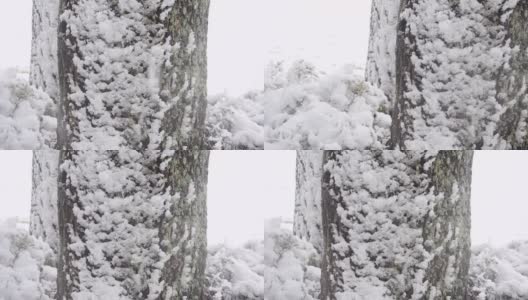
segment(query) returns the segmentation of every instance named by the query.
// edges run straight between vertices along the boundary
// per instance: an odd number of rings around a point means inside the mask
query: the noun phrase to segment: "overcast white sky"
[[[278,216],[293,218],[295,187],[295,151],[215,151],[211,154],[208,193],[208,239],[211,244],[226,242],[237,245],[252,239],[263,239],[263,223],[265,219]],[[528,219],[526,215],[528,208],[525,173],[528,168],[528,151],[476,151],[473,170],[472,207],[472,240],[474,244],[489,242],[497,246],[503,245],[513,240],[528,240]],[[31,151],[0,151],[0,219],[15,216],[29,217],[31,190]]]
[[[265,0],[268,16],[266,20],[266,31],[270,39],[267,46],[266,61],[275,60],[284,60],[288,62],[301,58],[311,62],[324,71],[331,71],[346,64],[353,64],[364,67],[367,58],[370,21],[371,0],[352,1],[348,0]]]
[[[353,63],[359,65],[365,65],[368,46],[370,0],[354,1],[342,0],[211,0],[208,51],[209,91],[212,95],[225,91],[233,95],[241,94],[253,89],[262,89],[263,83],[264,66],[271,60],[283,60],[287,62],[302,58],[311,61],[324,70],[329,71],[345,64]],[[0,0],[0,68],[17,67],[29,69],[31,43],[31,0]]]

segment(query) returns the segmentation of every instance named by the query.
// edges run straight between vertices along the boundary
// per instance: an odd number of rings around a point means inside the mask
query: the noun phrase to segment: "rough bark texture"
[[[57,35],[59,10],[59,0],[33,0],[32,30],[32,41],[30,75],[30,84],[44,91],[53,101],[56,106],[59,97],[58,86]],[[30,226],[31,234],[42,239],[47,242],[56,254],[58,250],[58,213],[57,208],[59,152],[52,150],[34,150],[33,155],[32,182],[32,198]],[[55,117],[56,113],[55,107],[49,107],[45,114]],[[46,145],[52,148],[56,146],[54,145]]]
[[[209,0],[166,1],[156,0],[140,3],[134,1],[118,4],[113,1],[91,0],[87,1],[61,0],[60,9],[62,17],[59,29],[59,71],[60,77],[59,134],[59,148],[64,149],[94,149],[115,150],[124,148],[133,149],[203,149],[206,102],[207,59],[206,55]]]
[[[162,249],[167,253],[171,254],[170,258],[165,264],[162,277],[166,283],[161,299],[181,299],[187,297],[191,299],[204,299],[206,294],[205,274],[207,251],[207,205],[206,205],[209,151],[177,151],[169,163],[168,186],[173,190],[179,192],[180,199],[170,206],[171,217],[166,216],[161,225],[160,234],[162,238]]]
[[[178,99],[177,103],[170,107],[162,121],[162,130],[168,135],[165,148],[186,149],[184,148],[204,149],[205,120],[207,104],[207,44],[209,0],[187,0],[185,1],[176,1],[169,15],[167,27],[171,43],[180,45],[180,50],[173,52],[170,58],[170,63],[162,69],[161,78],[162,91],[168,91],[169,95],[165,101],[169,102],[173,99]]]
[[[41,239],[49,245],[53,254],[50,258],[45,261],[45,265],[56,267],[58,259],[59,243],[58,204],[58,178],[59,156],[59,151],[53,150],[33,150],[32,175],[32,192],[30,222],[30,234]],[[49,285],[49,288],[45,290],[45,294],[51,299],[56,299],[57,285]]]
[[[374,0],[372,3],[371,16],[370,31],[369,48],[366,71],[366,78],[368,82],[382,89],[387,97],[391,104],[395,97],[395,92],[396,84],[395,80],[396,76],[396,41],[399,11],[399,1]]]
[[[316,248],[319,253],[322,253],[321,194],[321,182],[323,162],[323,151],[311,151],[297,151],[296,188],[296,192],[294,226],[294,234],[299,237],[308,241]]]
[[[43,115],[55,119],[57,115],[57,108],[59,97],[58,63],[57,36],[59,13],[59,0],[33,0],[32,33],[31,60],[29,81],[31,85],[43,91],[50,97],[52,102],[47,105]],[[47,148],[55,149],[57,141],[56,134],[53,133],[51,137],[46,141],[44,146]]]
[[[405,89],[408,84],[407,81],[413,80],[413,65],[411,59],[412,52],[416,49],[406,46],[405,40],[407,37],[412,44],[414,37],[405,35],[407,24],[405,19],[401,20],[399,19],[397,27],[397,37],[395,54],[396,74],[396,81],[395,94],[391,115],[392,119],[391,134],[391,139],[389,145],[390,149],[405,149],[403,142],[406,137],[402,131],[402,127],[411,127],[412,125],[406,116],[407,110],[405,106],[409,104],[404,100]],[[401,10],[405,8],[407,0],[400,0],[399,16],[401,14]]]
[[[470,196],[472,151],[442,151],[438,153],[386,151],[327,151],[324,156],[323,197],[322,213],[323,217],[324,241],[321,286],[322,292],[321,299],[406,299],[468,299],[468,273],[470,254]]]
[[[467,299],[469,294],[468,281],[468,275],[471,252],[471,239],[470,235],[471,221],[471,208],[470,203],[471,193],[472,163],[473,153],[469,151],[440,151],[434,161],[430,174],[432,187],[435,193],[442,196],[434,205],[432,212],[427,215],[424,224],[423,236],[425,249],[433,254],[425,273],[425,280],[430,285],[426,291],[424,299]]]
[[[206,199],[208,151],[154,151],[141,153],[128,150],[124,151],[61,151],[61,169],[59,201],[60,255],[58,281],[59,299],[72,299],[76,297],[111,297],[117,299],[203,299],[205,292],[206,226]]]
[[[56,105],[59,99],[58,86],[58,79],[57,36],[59,13],[59,0],[33,0],[32,31],[32,44],[31,55],[30,78],[30,83],[34,86],[43,90],[48,94]]]
[[[511,5],[516,1],[405,0],[401,1],[396,50],[396,95],[393,111],[393,119],[391,147],[405,150],[444,149],[481,149],[497,148],[495,134],[504,103],[497,96],[497,80],[508,80],[503,71],[508,70],[512,48],[507,42],[507,26],[505,21],[511,12]]]
[[[505,112],[501,117],[498,128],[497,133],[502,143],[498,145],[498,148],[519,150],[528,149],[528,94],[527,90],[528,74],[528,2],[520,0],[514,9],[507,23],[508,37],[511,43],[511,47],[515,49],[509,64],[510,68],[503,70],[498,79],[497,88],[497,96],[500,102],[505,104],[507,108]]]
[[[59,152],[54,150],[39,150],[33,152],[32,187],[31,213],[30,222],[30,231],[31,235],[41,238],[49,244],[54,253],[58,253],[58,246],[59,242],[58,235],[58,212],[57,208],[58,184]]]

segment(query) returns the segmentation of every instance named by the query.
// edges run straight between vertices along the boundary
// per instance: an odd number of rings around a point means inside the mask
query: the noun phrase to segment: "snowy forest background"
[[[351,3],[347,1],[334,1],[334,10],[320,11],[321,1],[266,1],[221,0],[211,2],[208,39],[208,104],[206,124],[208,140],[207,148],[215,149],[291,149],[304,147],[334,149],[373,144],[381,146],[372,130],[380,129],[379,138],[387,136],[388,118],[379,113],[380,122],[373,122],[370,111],[384,104],[379,90],[369,91],[363,77],[368,48],[371,2]],[[2,2],[0,35],[11,42],[11,46],[0,49],[0,95],[5,103],[0,112],[0,122],[4,128],[0,134],[3,149],[38,149],[55,137],[56,119],[47,117],[50,103],[45,97],[27,85],[31,50],[31,0],[24,0],[13,3]],[[359,102],[350,113],[343,113],[348,106],[342,102],[343,96]],[[301,108],[296,106],[299,99],[313,94],[313,101],[307,102]],[[351,82],[357,94],[347,94],[344,90]],[[335,100],[328,103],[329,89],[336,89]],[[327,21],[317,25],[311,20],[324,17]],[[354,38],[350,40],[348,28],[355,28]],[[296,109],[299,114],[291,116],[283,112]],[[345,137],[357,134],[353,141]],[[271,23],[264,20],[271,17],[275,20]],[[229,70],[229,76],[225,76],[225,70]],[[304,10],[296,9],[303,4]],[[309,135],[316,136],[307,141]],[[296,22],[289,22],[294,17]]]
[[[337,1],[326,11],[322,0],[260,1],[225,0],[212,2],[208,37],[205,25],[208,1],[193,1],[169,11],[173,1],[148,1],[143,8],[137,1],[121,1],[114,7],[106,2],[88,1],[62,15],[69,27],[59,41],[59,58],[55,57],[55,27],[44,28],[52,17],[35,22],[32,46],[30,30],[30,2],[25,0],[1,10],[1,37],[10,43],[0,51],[0,149],[114,149],[129,148],[121,152],[62,151],[58,170],[58,156],[37,155],[33,169],[31,236],[28,232],[27,205],[20,196],[5,195],[1,199],[11,209],[25,203],[22,213],[7,212],[0,231],[0,297],[7,299],[46,299],[55,295],[80,299],[127,298],[260,299],[528,299],[528,254],[522,172],[523,153],[476,153],[474,165],[471,152],[381,151],[385,149],[526,149],[526,63],[528,5],[521,0],[463,0],[455,6],[451,0],[402,1],[402,12],[395,1]],[[208,166],[209,151],[171,151],[172,147],[188,149],[376,149],[380,151],[315,152],[271,152],[267,154],[213,154]],[[40,1],[33,16],[43,17],[51,2]],[[9,172],[2,191],[18,185]],[[4,154],[10,170],[23,163]],[[77,80],[56,80],[55,69]],[[95,22],[90,12],[104,11]],[[125,39],[135,47],[121,47]],[[407,25],[398,33],[396,24]],[[181,29],[179,19],[189,22]],[[77,37],[82,43],[70,45]]]
[[[206,273],[208,281],[210,299],[319,299],[321,274],[320,265],[321,258],[313,243],[293,232],[293,220],[296,203],[300,199],[308,197],[297,190],[299,182],[296,173],[296,151],[271,151],[257,152],[216,151],[211,155],[208,189],[208,238],[209,250]],[[477,299],[492,299],[491,295],[504,299],[526,299],[528,295],[528,236],[526,214],[527,205],[525,200],[523,171],[528,165],[528,156],[523,152],[493,151],[477,151],[474,158],[471,205],[471,238],[473,253],[470,272],[472,280],[477,281],[476,290]],[[56,270],[45,265],[50,249],[43,241],[30,236],[28,231],[31,200],[31,151],[1,151],[0,163],[3,167],[0,173],[0,269],[0,285],[5,286],[0,293],[0,299],[42,299],[44,291],[53,289]],[[374,291],[367,288],[363,289],[358,299],[378,299]]]

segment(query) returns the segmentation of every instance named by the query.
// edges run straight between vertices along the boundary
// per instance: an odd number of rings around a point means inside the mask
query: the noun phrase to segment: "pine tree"
[[[38,117],[49,119],[55,126],[55,120],[57,116],[57,108],[59,97],[59,91],[57,41],[57,34],[59,15],[59,0],[33,0],[32,27],[32,45],[31,49],[30,80],[30,84],[34,87],[43,91],[52,100],[46,106],[43,116]],[[53,149],[56,147],[57,139],[56,134],[54,129],[49,131],[50,136],[44,138],[45,142],[43,146]]]
[[[470,250],[470,196],[472,151],[442,151],[438,153],[387,151],[326,151],[324,157],[322,220],[324,240],[321,283],[322,299],[421,299],[466,299]]]
[[[322,227],[321,220],[322,216],[321,211],[321,187],[323,160],[323,151],[315,151],[305,150],[297,152],[296,175],[296,197],[295,204],[294,233],[295,235],[310,242],[319,253],[322,253]]]
[[[373,0],[372,2],[371,17],[369,47],[366,71],[366,78],[368,82],[377,87],[381,88],[391,104],[395,97],[395,92],[396,84],[395,80],[396,76],[396,41],[399,12],[399,1]]]
[[[59,242],[58,235],[58,210],[57,206],[58,188],[58,180],[59,152],[54,150],[38,150],[33,152],[32,173],[32,197],[31,204],[30,233],[34,236],[40,238],[46,242],[55,253],[58,253],[58,246]]]
[[[499,139],[496,148],[503,149],[528,149],[528,127],[527,123],[528,111],[528,93],[526,90],[526,83],[528,80],[528,2],[524,1],[518,1],[515,7],[505,23],[507,28],[507,35],[506,39],[510,41],[510,45],[514,49],[509,64],[509,68],[504,68],[498,77],[497,96],[500,102],[505,104],[506,110],[501,116],[497,130],[497,135]]]
[[[59,66],[60,94],[58,139],[60,149],[96,149],[115,150],[124,148],[133,149],[202,149],[204,141],[204,126],[206,106],[207,54],[206,56],[209,0],[162,1],[154,0],[144,2],[130,1],[105,1],[91,0],[85,1],[61,0],[60,7],[61,21],[59,25]]]
[[[41,89],[47,93],[56,105],[59,98],[59,93],[57,45],[57,33],[59,17],[59,0],[33,0],[32,31],[32,44],[31,55],[30,78],[30,83],[34,86]]]
[[[205,292],[205,260],[207,255],[206,226],[206,198],[208,151],[155,151],[141,152],[127,150],[123,151],[61,151],[61,166],[59,200],[60,253],[58,279],[58,299],[72,299],[77,297],[119,299],[203,299]]]
[[[396,95],[393,102],[392,115],[393,121],[391,143],[392,148],[415,150],[432,149],[475,149],[505,147],[497,141],[496,135],[498,130],[503,135],[512,135],[504,132],[510,125],[501,127],[499,123],[506,99],[512,96],[517,99],[515,91],[521,92],[514,87],[508,97],[504,97],[504,81],[509,81],[508,72],[518,73],[519,67],[512,67],[512,62],[525,61],[524,55],[519,55],[515,47],[522,44],[522,33],[517,38],[510,34],[525,23],[507,20],[521,19],[525,5],[518,1],[505,1],[401,0],[396,47]],[[512,117],[503,117],[503,123],[508,123],[507,119]],[[510,45],[509,40],[510,36],[514,37]]]

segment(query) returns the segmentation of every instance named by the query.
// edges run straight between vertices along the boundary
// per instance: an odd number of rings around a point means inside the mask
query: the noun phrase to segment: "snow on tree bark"
[[[502,109],[501,103],[497,98],[497,79],[502,69],[508,69],[512,50],[507,41],[507,31],[504,24],[517,0],[480,1],[474,0],[402,0],[398,29],[396,56],[396,98],[393,110],[393,124],[391,146],[395,148],[415,150],[432,149],[463,149],[494,148],[494,135]]]
[[[52,120],[56,128],[57,107],[59,98],[58,65],[57,35],[59,15],[59,0],[34,0],[33,2],[31,58],[29,84],[41,90],[51,99],[50,103],[43,104],[45,108],[43,115],[38,116],[46,120]],[[54,132],[49,132],[53,135],[46,139],[44,147],[54,149],[57,142],[56,131],[54,127]]]
[[[58,182],[59,152],[54,150],[39,150],[33,151],[32,174],[32,193],[30,219],[30,234],[35,237],[43,241],[49,246],[50,254],[48,258],[44,261],[43,270],[47,270],[51,269],[55,270],[58,258],[59,242],[58,213]],[[56,280],[50,281],[48,278],[42,276],[39,280],[47,287],[44,290],[45,295],[51,299],[54,299],[57,292]]]
[[[59,75],[60,80],[59,131],[59,145],[60,149],[95,150],[104,147],[105,150],[130,149],[201,149],[203,145],[205,110],[207,105],[206,96],[207,65],[206,56],[209,0],[194,1],[154,0],[139,2],[135,1],[69,0],[61,0],[60,6],[61,20],[59,27]]]
[[[30,234],[45,241],[55,253],[58,253],[58,246],[59,242],[58,235],[58,210],[57,206],[58,188],[58,184],[59,152],[54,150],[37,150],[33,151],[32,174],[32,196],[31,205]]]
[[[497,131],[497,148],[502,149],[528,149],[528,93],[526,89],[526,85],[528,80],[528,2],[524,1],[518,1],[506,23],[508,33],[507,37],[513,50],[509,64],[509,68],[504,68],[498,79],[497,90],[497,96],[500,102],[505,104],[506,110],[501,116]]]
[[[326,151],[324,155],[324,166],[322,204],[324,239],[321,285],[323,299],[450,299],[465,299],[467,293],[468,273],[470,253],[470,196],[472,151],[448,151],[436,153],[424,152],[377,151]]]
[[[399,1],[374,0],[372,4],[370,30],[369,49],[366,70],[366,80],[383,91],[392,105],[395,97],[396,77],[396,40],[399,12]]]
[[[59,202],[60,253],[58,281],[59,299],[93,298],[132,299],[200,299],[205,295],[205,260],[207,255],[206,228],[206,198],[208,151],[155,151],[139,152],[127,150],[123,151],[61,151],[61,165]]]
[[[56,118],[56,107],[59,96],[58,89],[58,79],[57,34],[59,14],[59,0],[33,0],[32,30],[32,41],[30,75],[30,84],[46,93],[53,102],[45,108],[44,115]],[[32,178],[32,192],[30,226],[30,234],[42,239],[50,246],[54,253],[58,253],[58,213],[57,209],[59,152],[51,150],[34,150],[33,155]],[[45,147],[55,148],[56,138],[55,134],[46,140]]]
[[[59,99],[58,82],[58,52],[57,48],[58,44],[57,35],[59,19],[59,0],[33,0],[32,31],[32,44],[31,55],[30,78],[30,84],[41,89],[48,94],[56,105]]]
[[[297,151],[296,182],[296,195],[294,225],[294,234],[299,237],[311,243],[318,252],[322,254],[322,237],[321,192],[321,185],[323,162],[323,151],[308,151]]]

